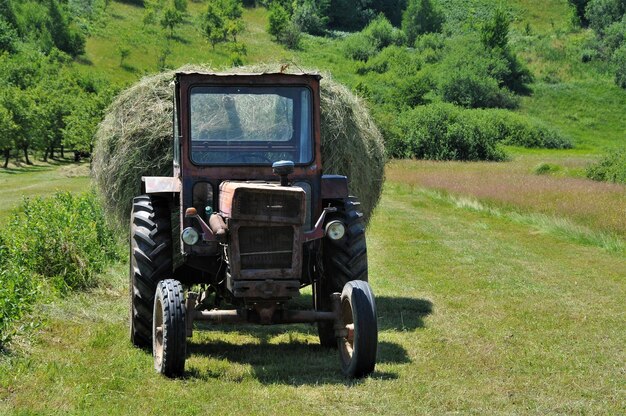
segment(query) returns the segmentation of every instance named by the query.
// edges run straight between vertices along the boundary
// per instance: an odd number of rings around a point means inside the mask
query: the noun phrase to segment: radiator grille
[[[253,216],[257,218],[278,219],[288,220],[288,222],[298,224],[301,222],[303,193],[297,193],[291,192],[287,193],[275,192],[263,192],[250,189],[240,191],[238,195],[234,209],[234,217],[248,217]]]
[[[241,261],[241,269],[286,269],[292,267],[294,228],[290,226],[260,227],[246,227],[239,227],[239,241]]]

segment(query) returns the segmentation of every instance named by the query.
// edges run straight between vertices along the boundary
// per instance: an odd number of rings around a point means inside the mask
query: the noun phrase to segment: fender
[[[321,180],[321,197],[323,200],[328,199],[343,199],[348,198],[349,194],[348,189],[348,181],[346,176],[338,175],[322,175]]]
[[[182,187],[180,179],[176,177],[142,177],[142,193],[147,194],[165,194],[180,193]]]

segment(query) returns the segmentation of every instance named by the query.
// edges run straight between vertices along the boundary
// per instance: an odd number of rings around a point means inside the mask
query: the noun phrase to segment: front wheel
[[[378,333],[376,311],[374,296],[368,283],[360,280],[354,280],[346,283],[341,294],[341,322],[343,329],[343,335],[337,338],[342,370],[347,377],[354,378],[365,377],[374,371],[376,360],[378,341]]]
[[[154,366],[156,371],[168,377],[175,377],[183,374],[186,356],[186,344],[185,307],[183,289],[181,283],[171,278],[158,282],[155,297],[153,319],[153,346]]]

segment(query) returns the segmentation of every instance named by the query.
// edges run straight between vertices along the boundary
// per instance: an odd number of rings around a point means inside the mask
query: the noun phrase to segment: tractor
[[[370,375],[375,369],[378,340],[377,318],[374,296],[369,283],[364,219],[356,197],[349,195],[347,176],[323,173],[320,130],[320,75],[307,73],[224,74],[220,73],[177,72],[174,79],[173,142],[173,177],[142,177],[141,195],[134,198],[130,218],[130,339],[135,346],[152,350],[156,371],[170,378],[184,375],[188,338],[192,336],[196,320],[219,324],[267,324],[316,323],[321,346],[338,349],[342,372],[351,379]],[[300,296],[300,290],[312,285],[312,304],[309,309],[293,308],[289,301]]]

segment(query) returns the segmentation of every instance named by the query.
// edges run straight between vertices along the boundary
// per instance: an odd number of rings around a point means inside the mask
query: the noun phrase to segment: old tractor
[[[338,348],[342,370],[347,377],[362,377],[372,373],[376,363],[378,331],[374,296],[368,282],[365,228],[357,199],[349,195],[347,177],[323,173],[320,136],[320,76],[316,74],[231,74],[182,72],[176,74],[174,83],[173,154],[173,177],[142,177],[142,195],[134,198],[130,221],[130,256],[131,340],[135,346],[153,349],[155,370],[169,377],[183,376],[188,338],[192,336],[195,321],[229,324],[248,323],[264,325],[298,323],[316,323],[322,346]],[[300,296],[300,289],[312,285],[312,307],[306,310],[290,307],[289,300]]]

